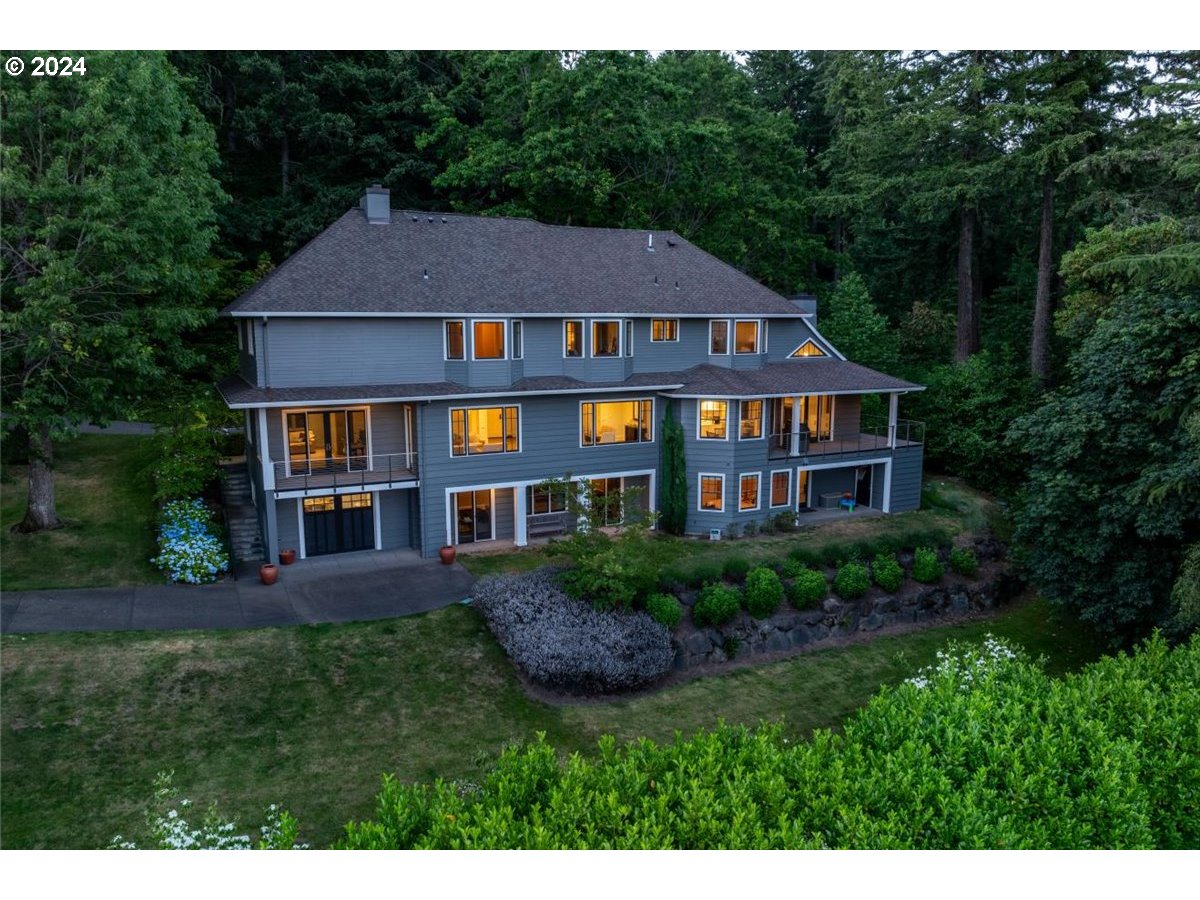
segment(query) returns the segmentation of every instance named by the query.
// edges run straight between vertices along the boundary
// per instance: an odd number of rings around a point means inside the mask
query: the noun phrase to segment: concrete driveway
[[[412,551],[351,553],[300,561],[292,566],[280,566],[276,585],[263,586],[254,567],[242,571],[239,578],[204,586],[152,585],[117,588],[75,589],[4,592],[0,597],[0,632],[10,633],[212,629],[232,629],[373,620],[422,613],[458,602],[469,596],[475,578],[460,565],[443,566],[438,560],[421,559]]]

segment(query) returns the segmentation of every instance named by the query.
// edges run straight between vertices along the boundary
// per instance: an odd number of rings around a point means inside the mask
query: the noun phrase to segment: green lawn
[[[174,769],[181,792],[202,805],[213,801],[244,823],[259,823],[263,805],[283,801],[299,818],[304,839],[320,847],[337,838],[344,821],[369,815],[381,772],[410,780],[477,777],[506,741],[529,739],[540,730],[561,750],[591,752],[602,732],[664,740],[714,724],[718,718],[749,724],[783,718],[798,738],[821,726],[836,726],[884,684],[896,682],[930,660],[949,638],[977,638],[988,630],[1015,638],[1036,654],[1047,654],[1053,672],[1070,670],[1097,656],[1097,650],[1073,628],[1056,621],[1042,603],[1027,603],[987,623],[942,627],[706,678],[619,703],[553,707],[529,699],[476,611],[456,606],[419,617],[373,623],[235,632],[4,636],[0,664],[4,696],[0,740],[0,847],[91,847],[136,828],[156,770]]]
[[[143,436],[86,434],[64,443],[56,450],[55,481],[58,513],[68,526],[51,532],[28,535],[11,533],[10,528],[24,517],[27,489],[26,466],[6,466],[0,485],[0,585],[4,590],[112,586],[163,581],[148,560],[155,554],[153,489],[148,467],[153,457],[152,439]]]

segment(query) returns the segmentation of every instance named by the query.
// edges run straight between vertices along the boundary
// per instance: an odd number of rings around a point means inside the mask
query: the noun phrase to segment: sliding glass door
[[[369,468],[366,410],[308,411],[287,414],[287,428],[290,474],[313,474],[331,471],[351,471]]]

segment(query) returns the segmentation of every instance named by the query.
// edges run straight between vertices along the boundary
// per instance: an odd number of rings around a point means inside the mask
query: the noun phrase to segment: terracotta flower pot
[[[273,564],[264,564],[260,566],[260,579],[264,585],[271,585],[275,583],[278,577],[278,567]]]
[[[290,565],[294,563],[298,552],[294,549],[285,549],[280,551],[280,563],[283,565]]]
[[[456,548],[450,545],[446,545],[439,549],[439,556],[443,565],[450,565],[455,561],[456,555]]]

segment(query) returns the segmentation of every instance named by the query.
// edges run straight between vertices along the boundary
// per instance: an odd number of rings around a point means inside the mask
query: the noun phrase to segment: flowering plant
[[[928,688],[936,682],[949,681],[957,685],[960,690],[967,691],[974,685],[999,672],[1011,661],[1027,661],[1024,652],[1004,639],[987,633],[981,645],[971,645],[951,642],[945,650],[938,650],[935,664],[923,668],[904,682],[922,689]]]
[[[190,500],[175,500],[164,504],[162,511],[162,523],[159,530],[159,555],[152,560],[172,581],[196,584],[215,581],[220,574],[229,569],[229,557],[223,543],[212,531],[213,514],[199,498]]]

